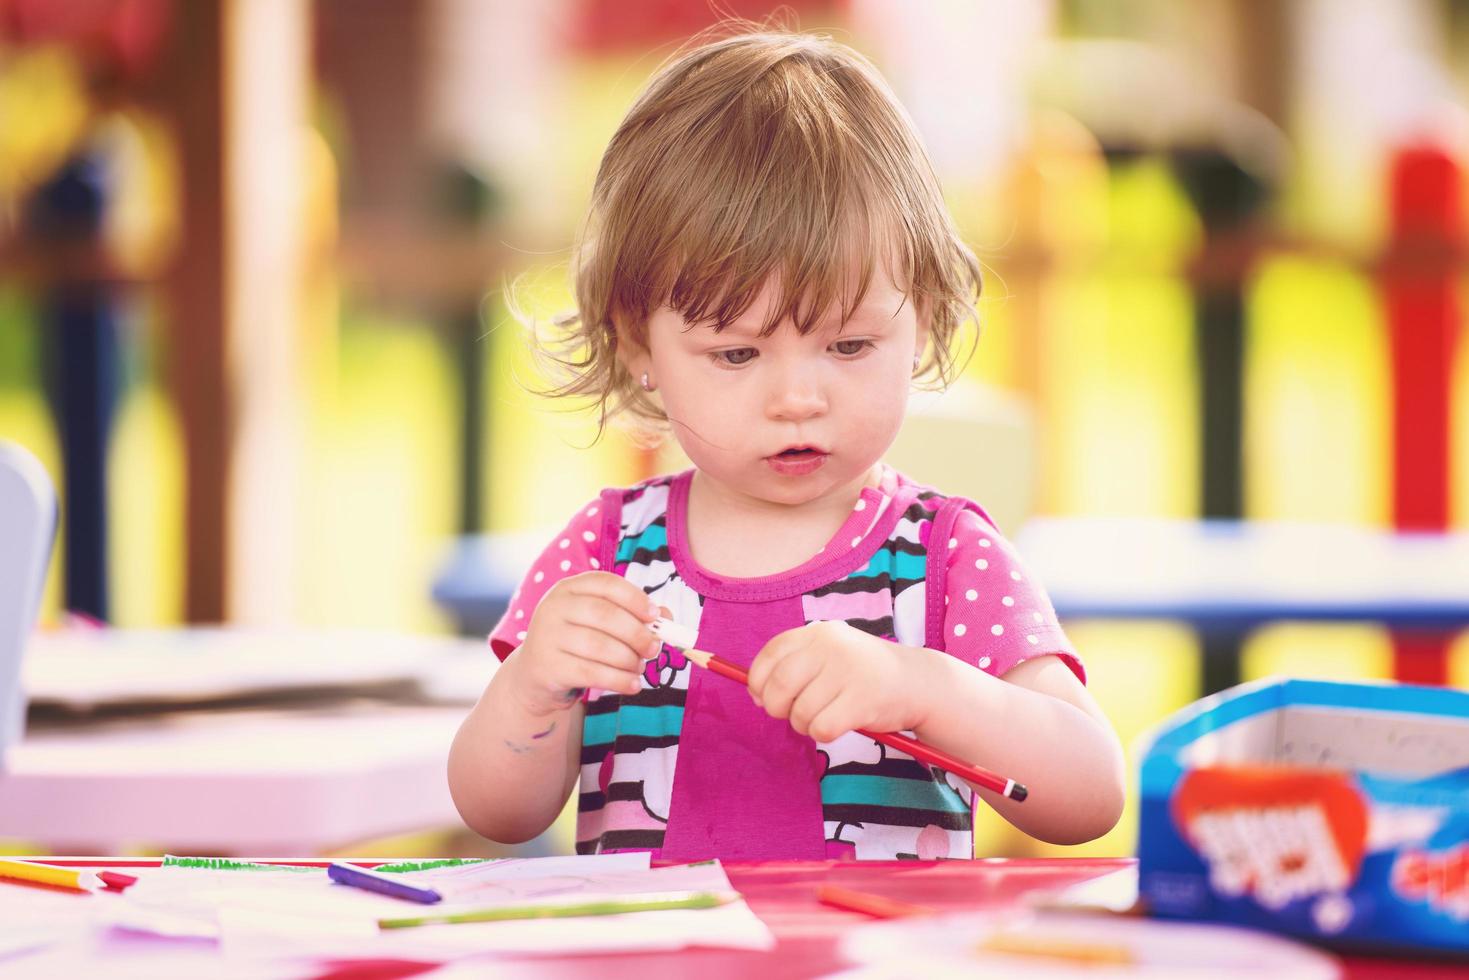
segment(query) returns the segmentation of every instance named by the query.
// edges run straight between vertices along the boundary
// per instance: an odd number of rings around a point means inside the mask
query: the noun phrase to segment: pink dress
[[[604,492],[578,512],[535,562],[489,641],[502,660],[520,644],[537,603],[556,580],[586,571],[605,570],[627,577],[697,633],[699,647],[745,666],[774,635],[812,622],[837,620],[894,642],[940,650],[997,677],[1034,656],[1060,656],[1084,683],[1085,673],[1044,592],[981,508],[964,498],[945,496],[886,467],[878,488],[864,488],[849,518],[820,551],[796,569],[755,579],[717,576],[696,564],[687,545],[686,512],[692,470]],[[820,744],[765,714],[739,685],[689,665],[677,649],[669,646],[647,666],[638,695],[589,691],[583,727],[577,849],[581,854],[644,848],[666,859],[958,858],[972,856],[972,789],[961,780],[854,732]]]

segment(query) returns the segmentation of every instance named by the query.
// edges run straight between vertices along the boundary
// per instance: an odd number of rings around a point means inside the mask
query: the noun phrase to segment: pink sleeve
[[[1027,571],[1014,548],[983,517],[969,509],[960,512],[947,542],[933,542],[930,547],[948,547],[945,587],[944,633],[945,649],[955,656],[999,678],[1024,661],[1047,655],[1058,655],[1085,684],[1085,669],[1060,625],[1044,589]]]
[[[503,661],[523,640],[533,611],[544,596],[555,583],[570,576],[600,568],[599,554],[602,525],[600,500],[594,500],[576,513],[561,533],[554,537],[533,563],[513,595],[504,615],[489,636],[490,649]]]

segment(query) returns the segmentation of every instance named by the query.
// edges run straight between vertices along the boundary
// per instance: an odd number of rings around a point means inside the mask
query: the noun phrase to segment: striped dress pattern
[[[592,691],[585,706],[576,843],[578,854],[634,850],[659,851],[664,837],[691,667],[676,648],[665,645],[661,654],[646,665],[638,695]],[[961,779],[851,731],[835,740],[816,744],[826,763],[819,790],[828,857],[875,859],[967,858],[972,856],[973,792]],[[911,646],[933,645],[925,624],[930,532],[941,505],[953,498],[922,487],[864,567],[801,595],[805,623],[840,620],[868,633]],[[611,558],[612,568],[672,612],[677,622],[698,629],[703,600],[678,574],[669,549],[667,521],[672,476],[660,476],[630,488],[607,491],[603,554]]]

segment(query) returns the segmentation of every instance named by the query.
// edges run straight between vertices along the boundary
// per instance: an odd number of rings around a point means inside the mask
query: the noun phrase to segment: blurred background
[[[136,630],[208,623],[441,634],[481,632],[511,571],[485,572],[484,541],[556,525],[598,491],[678,464],[613,432],[592,448],[596,420],[538,400],[520,325],[506,312],[505,285],[516,280],[533,312],[546,317],[568,307],[567,263],[602,148],[642,84],[684,40],[727,14],[764,18],[776,5],[725,0],[0,0],[0,434],[39,456],[62,494],[61,536],[41,606],[44,627],[88,620]],[[1460,348],[1469,5],[1457,0],[944,0],[812,0],[781,5],[800,28],[828,31],[874,60],[925,137],[957,224],[987,267],[979,342],[959,389],[1000,446],[976,484],[1010,534],[1037,518],[1245,518],[1420,531],[1462,529],[1469,511],[1469,370]],[[1089,666],[1092,688],[1127,742],[1217,683],[1203,637],[1184,621],[1085,618],[1066,623]],[[1444,635],[1424,658],[1375,625],[1287,622],[1240,635],[1236,674],[1412,679],[1469,686],[1469,646]],[[976,845],[982,854],[1058,853],[987,826]],[[1108,837],[1068,853],[1131,853],[1134,816]],[[908,442],[901,462],[923,475],[923,443]],[[570,846],[564,820],[547,847]]]

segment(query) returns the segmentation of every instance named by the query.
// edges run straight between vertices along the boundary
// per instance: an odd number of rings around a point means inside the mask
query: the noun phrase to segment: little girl
[[[980,506],[909,480],[881,462],[898,431],[914,379],[950,377],[956,328],[973,316],[980,269],[948,218],[937,182],[911,122],[867,60],[823,36],[756,32],[708,43],[665,65],[633,107],[605,150],[576,270],[566,381],[555,394],[596,396],[603,422],[620,411],[672,431],[694,468],[603,493],[578,511],[535,563],[489,640],[503,663],[458,733],[449,760],[449,780],[459,812],[475,831],[502,842],[521,842],[547,829],[579,783],[578,853],[646,849],[663,858],[971,858],[973,809],[980,799],[1034,837],[1068,844],[1095,838],[1114,826],[1122,805],[1123,766],[1116,736],[1084,686],[1084,670],[1044,594]],[[854,731],[901,731],[1028,786],[1026,802],[1008,801]],[[749,689],[692,665],[647,629],[660,612],[697,633],[698,647],[749,668]],[[983,453],[983,445],[936,449]]]

